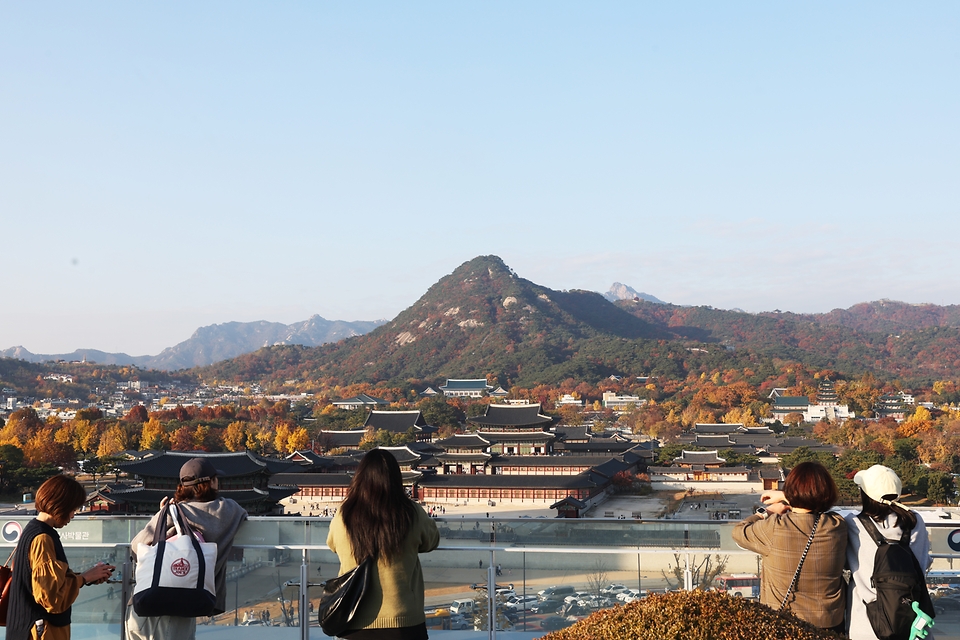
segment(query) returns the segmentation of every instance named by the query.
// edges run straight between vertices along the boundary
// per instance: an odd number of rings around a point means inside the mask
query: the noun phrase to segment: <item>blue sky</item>
[[[0,263],[5,293],[0,304],[0,349],[18,344],[40,354],[90,348],[149,355],[185,339],[199,326],[226,321],[393,318],[437,280],[476,255],[498,254],[522,276],[549,287],[605,290],[616,280],[673,303],[759,310],[824,311],[878,298],[960,304],[956,239],[960,236],[960,5],[953,3],[603,3],[285,3],[24,3],[1,0],[0,15]]]

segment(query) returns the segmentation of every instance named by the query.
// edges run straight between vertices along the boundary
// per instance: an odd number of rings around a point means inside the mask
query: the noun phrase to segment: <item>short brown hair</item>
[[[43,483],[37,491],[35,503],[37,511],[50,514],[60,521],[65,521],[69,519],[70,513],[79,508],[86,502],[87,495],[81,484],[71,477],[64,475],[58,475],[50,478]]]
[[[824,466],[816,462],[803,462],[794,467],[787,476],[784,486],[784,493],[788,503],[792,506],[820,513],[827,511],[836,504],[839,494],[837,486],[833,478]]]
[[[202,502],[208,502],[214,500],[218,497],[218,490],[213,487],[212,479],[192,485],[187,485],[179,484],[176,490],[174,502],[187,502],[191,501]]]

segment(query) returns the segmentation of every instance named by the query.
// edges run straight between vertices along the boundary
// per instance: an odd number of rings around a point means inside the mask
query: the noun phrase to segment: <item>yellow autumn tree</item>
[[[275,434],[273,440],[274,449],[280,454],[287,452],[287,444],[290,434],[290,429],[288,423],[279,420],[275,429]]]
[[[247,439],[247,433],[244,427],[244,423],[240,421],[236,421],[229,424],[223,434],[223,443],[227,451],[236,452],[244,450]]]
[[[129,448],[128,445],[128,435],[120,425],[115,424],[104,431],[100,438],[97,450],[97,456],[101,458],[113,456]]]
[[[168,448],[170,443],[169,439],[163,426],[156,418],[151,417],[148,421],[143,424],[140,442],[140,450],[156,450]]]
[[[88,455],[94,452],[99,444],[100,435],[95,423],[85,419],[75,419],[73,422],[73,446],[79,455]]]
[[[303,427],[298,427],[291,432],[287,440],[287,453],[293,453],[297,451],[307,449],[310,443],[310,439],[307,430]]]
[[[898,434],[904,438],[916,436],[925,432],[932,428],[934,423],[930,411],[924,407],[920,406],[915,411],[909,418],[902,423],[897,430]]]

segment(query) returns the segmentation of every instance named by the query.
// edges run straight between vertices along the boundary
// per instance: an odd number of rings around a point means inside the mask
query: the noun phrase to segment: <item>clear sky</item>
[[[443,276],[476,255],[497,254],[521,276],[552,288],[606,291],[615,280],[673,303],[816,312],[882,298],[943,304],[960,304],[960,2],[805,3],[319,2],[283,3],[195,2],[0,2],[0,349],[19,344],[38,354],[89,348],[150,355],[187,338],[198,326],[229,321],[392,318]]]

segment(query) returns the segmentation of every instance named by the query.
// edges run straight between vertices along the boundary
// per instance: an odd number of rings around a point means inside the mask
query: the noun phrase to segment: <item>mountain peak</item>
[[[659,304],[665,304],[663,301],[647,293],[638,292],[631,287],[615,281],[611,286],[607,293],[603,294],[606,299],[612,302],[619,300],[631,300],[638,299]]]

